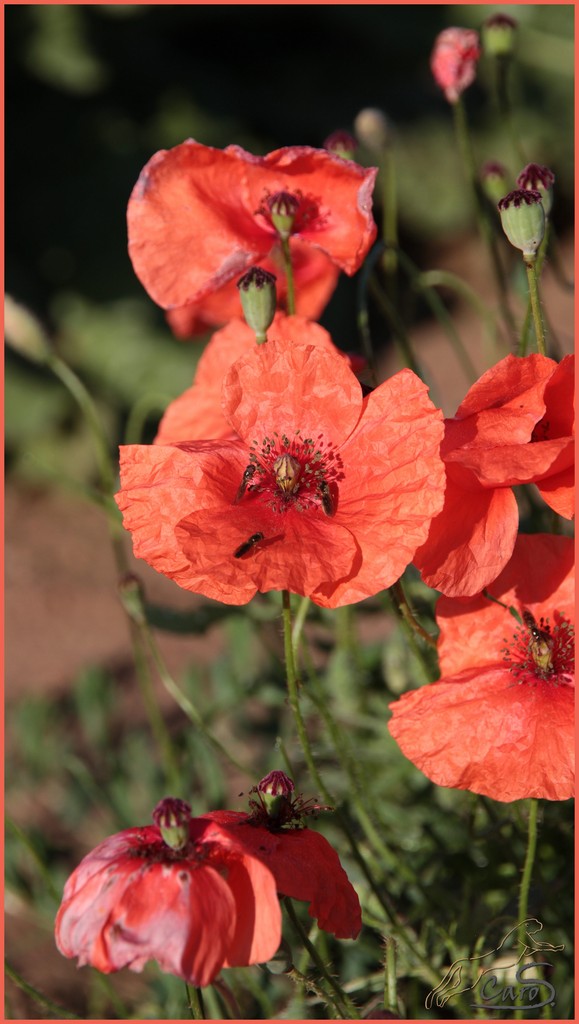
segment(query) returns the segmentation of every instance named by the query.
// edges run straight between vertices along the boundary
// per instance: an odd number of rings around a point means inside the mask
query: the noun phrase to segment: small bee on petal
[[[329,517],[333,516],[335,512],[335,507],[330,488],[326,480],[322,480],[319,485],[318,489],[321,499],[323,511]]]
[[[256,466],[253,464],[249,464],[244,471],[241,483],[234,500],[234,505],[240,502],[245,492],[248,485],[251,481],[256,471]]]
[[[552,670],[552,652],[554,641],[550,633],[546,630],[540,629],[532,613],[525,609],[522,614],[523,620],[530,633],[529,651],[533,660],[539,669],[546,671]]]
[[[254,548],[254,546],[264,539],[264,534],[260,532],[257,532],[251,536],[235,550],[234,555],[235,558],[240,558],[246,554]]]

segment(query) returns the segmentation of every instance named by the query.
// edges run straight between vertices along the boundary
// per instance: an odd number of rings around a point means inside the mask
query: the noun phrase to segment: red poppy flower
[[[177,839],[158,825],[128,829],[106,839],[87,855],[66,883],[63,900],[56,919],[56,942],[61,953],[68,957],[78,957],[79,966],[90,964],[106,974],[126,967],[140,972],[148,960],[155,959],[163,970],[200,987],[210,984],[223,966],[242,966],[268,960],[277,950],[281,936],[281,916],[274,877],[261,860],[228,841],[220,842],[219,832],[200,819],[190,820],[189,808],[183,802],[168,799],[160,803],[157,812],[180,805],[188,810],[175,830]]]
[[[244,321],[236,319],[213,335],[198,362],[193,385],[169,405],[161,421],[154,443],[167,444],[183,441],[225,438],[234,436],[232,429],[225,417],[221,407],[221,395],[225,376],[231,365],[243,355],[253,352],[256,347],[255,333]],[[268,332],[271,340],[283,340],[289,345],[294,343],[318,345],[331,351],[338,352],[328,332],[318,324],[298,316],[287,317],[280,313],[275,318]],[[344,359],[350,358],[340,353]]]
[[[128,446],[121,449],[121,491],[115,498],[124,515],[124,526],[133,533],[134,553],[187,589],[230,604],[245,604],[259,591],[288,589],[330,608],[367,598],[397,580],[426,536],[430,519],[443,506],[444,468],[438,451],[443,427],[440,413],[429,400],[425,386],[410,370],[401,371],[365,397],[356,378],[338,353],[325,348],[268,341],[237,361],[228,371],[223,388],[223,413],[239,440],[186,442],[173,446]]]
[[[339,270],[323,252],[296,239],[292,244],[292,262],[294,278],[296,314],[315,321],[326,307],[337,284]],[[178,338],[187,339],[203,334],[215,327],[221,326],[243,314],[236,281],[231,280],[216,291],[209,293],[193,304],[167,311],[166,318],[173,332]],[[287,306],[287,283],[279,246],[275,245],[269,256],[260,260],[260,266],[276,276],[277,305],[282,312]]]
[[[447,486],[443,510],[432,522],[427,540],[417,551],[414,561],[428,585],[452,597],[472,596],[482,591],[502,570],[511,556],[518,529],[518,509],[512,485],[536,482],[546,501],[561,514],[572,515],[574,502],[572,483],[574,474],[574,412],[571,395],[574,357],[569,355],[560,364],[539,354],[521,358],[510,355],[495,365],[472,386],[453,419],[445,419],[445,436],[441,449],[447,472]]]
[[[393,715],[388,728],[406,756],[438,785],[470,790],[505,802],[534,796],[558,801],[574,796],[574,586],[573,541],[563,536],[519,535],[511,561],[487,592],[502,605],[482,595],[468,601],[440,597],[435,614],[441,630],[438,644],[442,679],[405,695],[391,706]],[[508,606],[515,607],[524,623],[519,628]]]
[[[474,80],[476,73],[476,65],[481,53],[478,34],[474,30],[455,27],[448,27],[437,36],[431,58],[431,69],[436,82],[443,91],[448,102],[456,103],[462,93]]]
[[[189,140],[174,148],[156,153],[142,171],[128,204],[129,251],[136,274],[155,302],[165,308],[182,307],[199,301],[269,255],[281,237],[271,218],[281,206],[289,218],[290,249],[296,239],[320,249],[341,269],[351,275],[359,268],[377,233],[371,214],[372,193],[377,170],[363,168],[326,151],[307,147],[286,147],[259,158],[234,145],[222,151]]]
[[[361,928],[361,910],[359,900],[333,848],[323,836],[304,826],[304,817],[318,810],[331,810],[317,807],[311,802],[293,796],[294,783],[282,772],[273,772],[250,791],[258,797],[250,799],[251,812],[214,811],[201,816],[200,820],[210,821],[218,830],[219,843],[223,844],[225,835],[229,836],[234,849],[241,849],[247,854],[260,860],[273,873],[279,894],[310,903],[308,914],[317,921],[320,928],[333,934],[338,938],[357,938]],[[209,840],[214,833],[210,827],[205,834]],[[273,778],[275,783],[272,787],[267,781]]]

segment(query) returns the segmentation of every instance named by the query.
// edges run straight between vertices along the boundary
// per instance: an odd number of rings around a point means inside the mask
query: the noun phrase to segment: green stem
[[[423,271],[420,276],[420,282],[428,287],[442,286],[453,290],[459,295],[473,308],[483,321],[489,338],[493,346],[498,350],[499,337],[495,317],[473,288],[452,272],[440,270]]]
[[[540,303],[536,262],[537,263],[535,256],[525,256],[524,260],[527,272],[530,301],[535,329],[538,352],[542,355],[546,355],[545,335]]]
[[[384,1008],[396,1014],[398,1007],[396,977],[396,945],[395,940],[389,937],[385,939],[385,955],[384,960],[385,972],[384,995]]]
[[[424,374],[415,358],[404,322],[395,307],[376,280],[371,280],[370,289],[374,297],[392,330],[394,339],[402,365],[410,369],[418,376],[424,378]]]
[[[181,796],[181,782],[179,766],[170,736],[166,726],[155,695],[152,677],[143,647],[144,641],[141,628],[132,621],[130,622],[133,650],[136,672],[136,676],[139,686],[144,707],[147,714],[152,732],[158,747],[166,778],[166,782],[173,796]]]
[[[287,287],[287,311],[288,315],[295,315],[296,310],[295,299],[295,292],[293,268],[290,249],[289,238],[281,238],[281,244]]]
[[[398,261],[397,253],[398,243],[396,174],[392,150],[390,146],[385,146],[382,152],[381,162],[382,184],[382,235],[386,247],[382,259],[382,264],[386,277],[386,291],[391,302],[396,306],[397,295],[396,280]]]
[[[284,897],[283,903],[293,927],[310,956],[320,975],[335,995],[325,994],[338,1014],[343,1019],[359,1019],[359,1014],[354,1005],[328,970],[315,947],[310,941],[298,918],[290,898]]]
[[[437,650],[437,640],[427,632],[416,619],[406,597],[401,581],[399,580],[389,588],[391,592],[395,606],[400,616],[411,630],[423,641],[434,650]]]
[[[529,893],[536,851],[537,841],[538,799],[532,797],[529,802],[527,846],[519,893],[518,912],[518,919],[519,927],[527,919],[528,909]],[[514,1015],[517,1020],[523,1019],[523,1010],[517,1010]],[[525,942],[525,929],[521,927],[520,932],[521,941]]]
[[[19,825],[6,815],[5,821],[7,826],[9,826],[20,841],[30,852],[42,877],[43,882],[51,896],[58,905],[62,896],[57,889],[47,868],[34,844],[30,838]]]
[[[494,277],[502,316],[512,338],[516,338],[516,325],[508,302],[508,287],[501,263],[492,224],[490,223],[487,206],[480,186],[474,154],[466,116],[466,109],[460,96],[457,102],[453,104],[455,131],[465,170],[467,180],[470,184],[474,200],[479,231],[487,248]]]
[[[508,82],[508,74],[511,63],[510,57],[500,56],[495,59],[497,101],[501,122],[506,126],[512,151],[515,167],[518,163],[521,170],[528,162],[515,129],[512,108],[509,97]]]
[[[205,1014],[202,993],[200,989],[185,983],[189,1011],[192,1019],[201,1020],[205,1019]]]
[[[31,985],[25,981],[23,977],[7,962],[5,962],[5,969],[6,973],[17,986],[35,1001],[38,1005],[46,1008],[55,1015],[56,1019],[81,1019],[76,1015],[65,1010],[46,997]]]

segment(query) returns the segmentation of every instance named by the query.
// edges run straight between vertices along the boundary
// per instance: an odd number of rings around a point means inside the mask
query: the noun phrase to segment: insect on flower
[[[234,500],[234,504],[239,503],[245,493],[247,486],[251,481],[256,471],[256,466],[253,464],[249,464],[244,471],[241,483]]]
[[[534,661],[538,668],[544,671],[548,671],[552,670],[552,658],[551,654],[554,644],[553,638],[548,630],[544,630],[539,627],[534,617],[530,611],[524,610],[522,613],[523,620],[530,633],[529,651]]]
[[[319,485],[318,490],[321,497],[323,511],[328,516],[333,516],[335,512],[335,507],[334,502],[329,485],[326,480],[322,480]]]
[[[258,543],[264,539],[264,534],[260,532],[257,532],[249,537],[248,540],[241,544],[234,553],[234,558],[240,558],[246,554]]]

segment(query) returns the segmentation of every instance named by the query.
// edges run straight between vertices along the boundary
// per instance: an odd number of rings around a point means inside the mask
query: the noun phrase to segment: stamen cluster
[[[574,671],[574,628],[567,618],[556,614],[557,621],[552,628],[548,618],[542,616],[537,623],[529,612],[523,612],[524,626],[515,632],[511,642],[503,651],[504,660],[518,682],[533,685],[545,680],[556,685],[567,682]]]
[[[301,438],[299,429],[291,440],[286,433],[280,435],[276,432],[263,438],[261,442],[253,440],[249,458],[255,469],[246,491],[264,496],[266,504],[275,512],[286,512],[290,506],[300,513],[314,507],[324,507],[323,499],[331,484],[343,478],[342,459],[331,442],[326,442],[321,434],[316,438]]]

